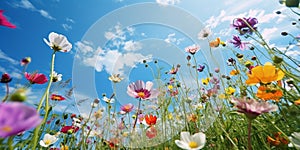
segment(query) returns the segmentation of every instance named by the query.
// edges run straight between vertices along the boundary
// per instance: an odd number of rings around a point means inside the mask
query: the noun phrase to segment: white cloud
[[[70,18],[66,18],[66,21],[71,23],[75,23],[75,21],[74,20]]]
[[[173,43],[177,44],[177,45],[181,44],[179,43],[184,40],[183,38],[179,39],[178,40],[175,36],[176,34],[175,33],[171,33],[170,35],[169,33],[166,39],[164,39],[165,42],[170,44]]]
[[[164,6],[169,5],[174,5],[180,2],[180,0],[156,0],[156,2],[160,5]]]
[[[0,59],[2,59],[9,62],[10,63],[14,65],[17,65],[19,62],[8,56],[0,49]]]
[[[39,11],[42,16],[51,20],[55,20],[55,18],[54,18],[46,11],[41,9],[40,11],[39,9]]]
[[[51,20],[55,20],[55,18],[50,15],[47,11],[42,9],[38,9],[28,0],[22,0],[19,2],[17,2],[13,4],[14,7],[18,7],[30,10],[36,12],[37,12],[42,16],[46,18]]]
[[[68,31],[72,29],[72,26],[67,24],[62,24],[62,26],[64,29],[64,30]]]
[[[136,42],[131,40],[130,41],[126,41],[124,44],[124,50],[129,51],[134,51],[142,49],[142,44],[140,42]]]
[[[267,28],[263,29],[262,33],[261,34],[264,38],[267,43],[269,43],[269,41],[273,38],[280,36],[281,35],[277,33],[280,33],[278,32],[278,28],[274,27],[270,28]]]

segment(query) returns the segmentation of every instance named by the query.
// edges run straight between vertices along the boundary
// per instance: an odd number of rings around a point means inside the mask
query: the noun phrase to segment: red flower
[[[5,26],[11,28],[16,28],[16,26],[8,21],[4,15],[3,14],[4,10],[0,10],[0,25]]]
[[[28,74],[30,73],[25,72],[25,78],[32,84],[43,84],[47,82],[48,81],[47,77],[43,74],[39,73]]]
[[[148,125],[151,126],[156,124],[157,117],[152,115],[152,114],[148,115],[145,115],[145,120]]]
[[[157,130],[152,126],[151,127],[147,129],[146,134],[146,136],[150,139],[154,138],[157,134]]]
[[[0,80],[1,83],[7,83],[11,82],[12,79],[8,73],[4,73],[3,75],[2,73],[2,76]]]
[[[71,126],[65,126],[61,128],[61,132],[64,133],[76,133],[79,129],[79,127]]]
[[[52,94],[51,96],[51,100],[58,101],[62,101],[66,99],[64,97],[60,95]]]

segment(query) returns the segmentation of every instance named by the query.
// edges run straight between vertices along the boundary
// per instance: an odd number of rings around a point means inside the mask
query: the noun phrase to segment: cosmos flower
[[[57,72],[53,71],[52,76],[52,82],[58,82],[62,80],[62,74],[58,74]],[[49,76],[51,76],[50,74]]]
[[[284,72],[278,69],[270,63],[269,62],[262,66],[257,66],[251,69],[251,73],[252,74],[248,73],[248,79],[246,80],[246,84],[250,85],[254,85],[258,83],[267,84],[272,82],[273,81],[277,81],[281,80],[284,76],[285,75]]]
[[[43,140],[39,140],[41,141],[39,142],[42,147],[48,147],[56,142],[58,139],[55,135],[51,135],[47,133],[46,135],[45,133]]]
[[[252,18],[250,17],[248,18],[238,18],[234,20],[232,25],[235,29],[239,31],[241,35],[243,35],[247,33],[251,33],[250,34],[253,32],[251,28],[253,28],[255,30],[258,28],[254,26],[258,23],[258,22],[256,18]]]
[[[113,82],[116,83],[118,83],[122,81],[124,79],[120,77],[120,74],[114,74],[112,75],[108,78],[108,79]]]
[[[178,71],[180,67],[179,63],[176,67],[173,66],[169,72],[169,74],[176,74]]]
[[[210,78],[209,77],[201,79],[203,85],[208,85],[210,81]]]
[[[198,38],[199,40],[203,40],[207,38],[207,37],[211,35],[212,32],[210,28],[206,27],[204,27],[198,34]]]
[[[239,36],[233,35],[233,39],[228,42],[231,43],[236,47],[237,47],[242,50],[246,50],[244,49],[248,46],[245,45],[249,43],[245,42],[242,42]]]
[[[1,138],[5,138],[14,135],[16,135],[21,132],[28,130],[37,126],[41,123],[42,120],[37,112],[34,108],[25,105],[25,104],[17,102],[13,102],[9,103],[0,103],[0,131],[0,136]]]
[[[28,74],[30,73],[25,72],[25,78],[32,84],[43,84],[47,82],[48,81],[47,77],[43,74],[39,73]]]
[[[23,58],[20,62],[20,65],[23,66],[28,65],[31,61],[31,57],[27,57]]]
[[[4,10],[0,10],[0,25],[5,26],[11,28],[16,28],[16,26],[8,21],[7,19],[3,14]]]
[[[147,124],[147,125],[152,126],[156,124],[157,118],[157,117],[151,114],[149,115],[145,115],[145,120]]]
[[[259,86],[259,87],[256,94],[257,97],[263,100],[274,100],[278,102],[283,95],[283,93],[279,88],[273,87],[269,87],[272,85],[267,86],[263,85],[261,86]]]
[[[60,131],[60,132],[65,133],[76,133],[79,129],[79,127],[71,126],[63,126]]]
[[[72,48],[72,45],[64,35],[58,34],[54,32],[51,32],[48,37],[49,38],[49,42],[48,40],[44,38],[44,42],[52,49],[55,51],[65,52],[69,52]]]
[[[288,139],[282,136],[281,137],[281,132],[277,132],[274,134],[274,138],[270,136],[267,136],[267,142],[272,145],[275,146],[281,146],[288,145],[289,141]]]
[[[205,70],[205,65],[199,65],[199,68],[196,69],[200,72],[203,72],[204,68]]]
[[[127,88],[127,94],[132,97],[137,98],[144,99],[142,100],[156,98],[158,96],[159,92],[157,89],[152,89],[153,83],[149,81],[146,82],[146,85],[143,81],[139,80],[135,82],[130,84]]]
[[[122,113],[120,114],[125,114],[131,112],[133,110],[134,106],[134,105],[130,103],[122,106],[121,107],[121,112],[124,112]]]
[[[267,113],[272,111],[276,111],[278,109],[277,105],[274,105],[264,101],[260,101],[262,102],[253,99],[249,99],[245,97],[243,98],[237,98],[233,97],[231,101],[238,109],[237,111],[241,113],[243,113],[250,119],[255,119],[255,118],[263,113]]]
[[[190,133],[188,132],[181,132],[180,135],[180,140],[175,140],[175,144],[179,147],[185,150],[198,150],[203,148],[206,142],[206,137],[204,133],[198,132],[200,133],[195,133],[194,135],[190,135]]]
[[[51,100],[58,101],[62,101],[66,99],[63,97],[63,96],[55,94],[52,94],[51,96]]]
[[[114,103],[115,101],[115,99],[106,97],[107,96],[105,96],[101,99],[107,103]]]
[[[8,73],[6,73],[2,74],[2,76],[0,82],[3,83],[8,83],[12,81],[12,79]]]
[[[200,49],[200,46],[198,45],[192,45],[185,48],[186,53],[187,52],[193,55]]]
[[[218,47],[221,43],[221,45],[225,45],[226,44],[222,41],[221,41],[219,37],[217,38],[213,41],[210,41],[209,44],[210,47],[214,48]]]
[[[150,139],[154,138],[155,136],[156,138],[157,132],[158,132],[154,126],[149,127],[146,131],[146,136]]]
[[[225,89],[225,93],[229,95],[233,95],[236,90],[234,89],[236,88],[231,87],[229,87]]]

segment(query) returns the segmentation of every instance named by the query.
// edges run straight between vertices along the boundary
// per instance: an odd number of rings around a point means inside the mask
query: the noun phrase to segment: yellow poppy
[[[208,85],[208,84],[210,80],[209,76],[208,78],[206,78],[202,79],[202,84],[204,85]]]
[[[234,76],[235,75],[239,74],[239,71],[237,70],[232,70],[230,73],[230,75]]]
[[[294,102],[295,105],[300,105],[300,99],[299,99],[295,101]]]
[[[248,73],[248,80],[246,80],[246,84],[250,85],[254,85],[258,83],[266,84],[271,82],[273,81],[277,81],[281,80],[284,76],[285,75],[284,72],[278,69],[270,63],[269,62],[262,66],[257,66],[251,69],[251,73]]]
[[[225,91],[227,95],[231,95],[235,92],[235,88],[231,87],[229,87],[225,89]]]

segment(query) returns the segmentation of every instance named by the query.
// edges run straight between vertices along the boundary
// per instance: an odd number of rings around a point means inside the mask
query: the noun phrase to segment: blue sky
[[[125,79],[121,84],[117,85],[117,100],[122,104],[132,102],[132,98],[126,96],[126,87],[129,83],[139,79],[150,80],[149,71],[140,64],[141,60],[146,59],[150,62],[156,59],[162,61],[163,72],[167,71],[170,66],[184,63],[186,55],[184,48],[193,44],[199,44],[203,52],[196,55],[199,63],[210,62],[210,56],[203,50],[208,49],[207,41],[197,39],[197,33],[206,26],[212,29],[211,39],[218,37],[225,41],[232,39],[232,34],[236,33],[234,29],[230,28],[230,24],[235,17],[255,17],[259,20],[258,29],[272,46],[284,47],[290,39],[281,40],[280,32],[284,30],[299,36],[299,28],[290,24],[294,15],[285,7],[281,5],[275,0],[270,1],[258,0],[254,1],[238,0],[223,1],[219,0],[206,1],[186,0],[106,0],[76,1],[54,0],[43,1],[37,0],[9,0],[0,2],[0,9],[5,10],[4,15],[18,28],[12,29],[0,26],[0,72],[8,72],[16,79],[20,77],[22,69],[19,64],[19,60],[28,56],[32,57],[32,62],[26,71],[32,72],[37,70],[48,75],[52,50],[43,42],[43,38],[47,38],[49,33],[53,31],[65,35],[73,45],[71,53],[57,53],[55,71],[62,74],[64,80],[73,79],[71,87],[75,87],[75,97],[62,105],[59,109],[63,109],[69,104],[79,100],[89,98],[79,109],[84,110],[88,108],[91,101],[97,97],[101,98],[102,93],[112,94],[112,85],[108,79],[109,74],[120,73]],[[37,101],[41,92],[41,85],[35,85],[30,88],[31,101]],[[221,47],[213,51],[218,58],[227,58],[227,54]],[[288,55],[295,56],[299,55],[298,48],[292,48]],[[282,11],[281,15],[275,14],[278,10]],[[224,61],[219,60],[222,66]],[[10,86],[14,87],[14,81]],[[226,71],[224,66],[222,72]],[[1,96],[5,92],[0,92]],[[76,110],[76,107],[70,109]]]

